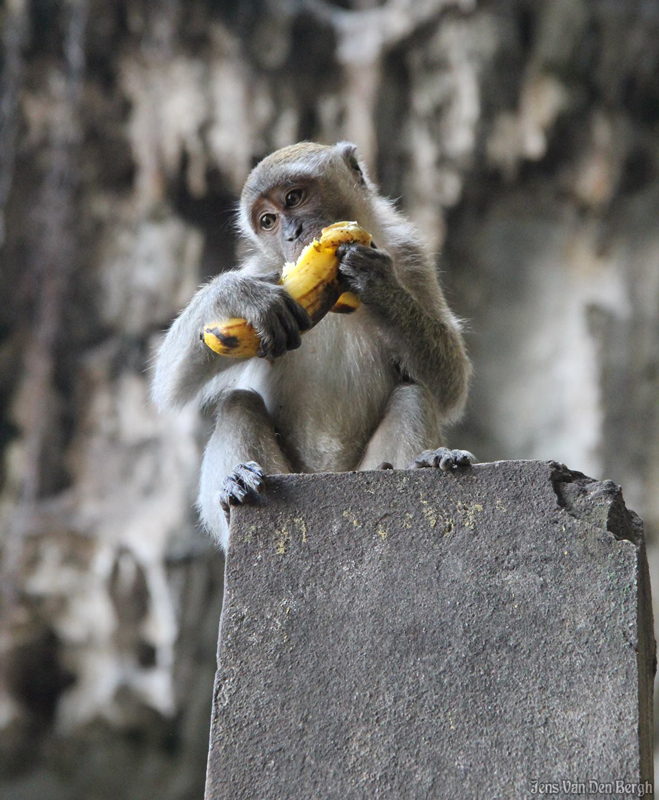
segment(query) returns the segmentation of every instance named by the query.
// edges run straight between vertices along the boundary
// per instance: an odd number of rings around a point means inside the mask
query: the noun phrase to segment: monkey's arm
[[[264,489],[264,475],[290,472],[290,466],[279,445],[272,421],[269,416],[262,397],[253,391],[234,390],[222,394],[217,403],[215,429],[208,443],[202,463],[198,502],[198,507],[202,521],[215,540],[225,549],[229,538],[228,513],[229,506],[252,500]]]
[[[172,325],[157,355],[153,385],[153,397],[161,407],[180,407],[197,396],[206,383],[221,372],[244,360],[218,356],[205,345],[201,338],[204,326],[213,322],[234,317],[242,317],[255,327],[261,340],[259,355],[277,357],[301,345],[300,330],[307,330],[312,325],[307,312],[292,299],[275,281],[278,276],[256,277],[249,272],[251,262],[246,262],[241,270],[228,272],[217,277],[199,290]]]
[[[382,333],[404,372],[415,381],[427,387],[435,397],[439,410],[444,418],[457,417],[464,406],[471,370],[459,325],[447,305],[431,264],[418,253],[410,252],[403,267],[397,269],[388,253],[382,250],[350,244],[341,253],[341,270],[351,289],[359,294],[364,304],[374,316]]]

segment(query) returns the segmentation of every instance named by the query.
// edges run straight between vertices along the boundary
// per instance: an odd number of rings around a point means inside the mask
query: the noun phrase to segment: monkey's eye
[[[259,221],[261,229],[268,231],[273,229],[276,223],[277,219],[276,215],[271,213],[266,213],[261,216]]]
[[[304,196],[304,191],[301,189],[294,189],[289,191],[286,195],[285,199],[285,203],[286,207],[291,208],[296,206],[300,204]]]

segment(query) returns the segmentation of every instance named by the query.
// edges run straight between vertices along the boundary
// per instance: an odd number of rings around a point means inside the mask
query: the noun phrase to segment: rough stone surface
[[[347,798],[524,797],[532,794],[533,781],[652,781],[651,720],[654,647],[647,566],[640,519],[625,508],[619,488],[611,482],[598,483],[553,462],[517,461],[479,465],[460,475],[431,470],[312,476],[283,476],[271,479],[261,506],[234,511],[215,689],[206,800],[242,798]]]

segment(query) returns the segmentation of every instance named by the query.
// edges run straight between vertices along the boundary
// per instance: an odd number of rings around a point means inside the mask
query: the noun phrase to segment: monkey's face
[[[295,262],[305,246],[321,234],[322,229],[335,222],[351,218],[352,210],[345,201],[338,202],[335,194],[321,180],[301,179],[277,185],[257,198],[251,209],[251,223],[261,244],[269,254],[284,261]]]

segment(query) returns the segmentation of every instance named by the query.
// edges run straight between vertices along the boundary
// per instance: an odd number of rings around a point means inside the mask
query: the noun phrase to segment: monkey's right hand
[[[278,283],[279,275],[275,274],[264,278],[248,276],[237,276],[230,289],[225,307],[231,316],[243,318],[256,330],[260,340],[258,357],[280,357],[288,351],[299,348],[301,344],[301,332],[312,328],[312,321],[306,310]]]

